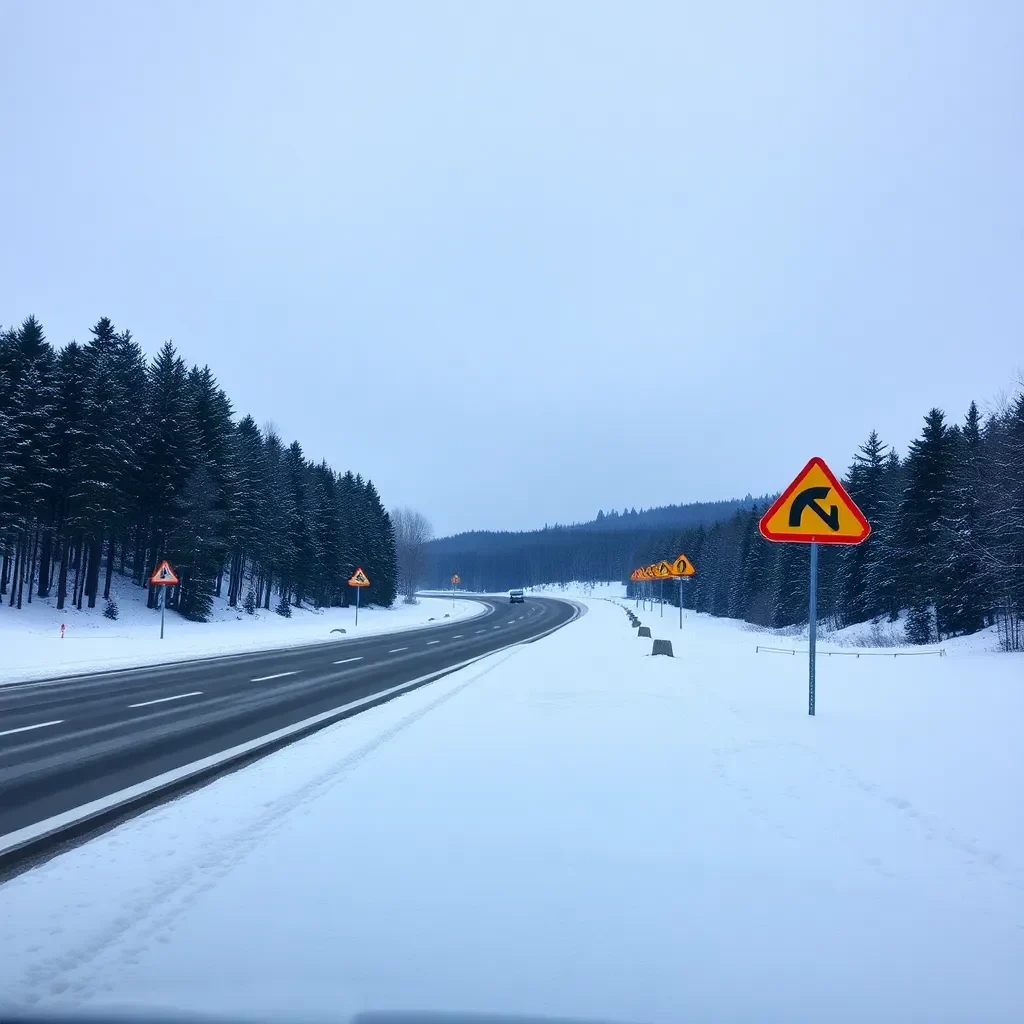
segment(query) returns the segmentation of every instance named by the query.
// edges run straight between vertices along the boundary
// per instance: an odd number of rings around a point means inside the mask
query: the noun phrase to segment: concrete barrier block
[[[653,641],[652,656],[663,655],[670,657],[674,657],[671,641],[662,639],[656,639]]]
[[[637,636],[641,638],[651,638],[651,634],[650,627],[640,626],[638,629]]]

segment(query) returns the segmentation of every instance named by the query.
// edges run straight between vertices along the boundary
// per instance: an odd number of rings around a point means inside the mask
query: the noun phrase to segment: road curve
[[[445,670],[515,643],[530,641],[574,618],[575,606],[561,600],[532,598],[513,606],[499,598],[479,598],[486,611],[478,617],[420,629],[330,643],[0,687],[0,851],[6,837],[132,787],[304,721]]]

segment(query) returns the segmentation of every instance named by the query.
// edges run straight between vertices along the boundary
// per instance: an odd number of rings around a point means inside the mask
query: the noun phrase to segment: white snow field
[[[664,1024],[688,1021],[857,1022],[1019,1022],[1024,1004],[1024,757],[1024,658],[994,653],[905,658],[826,658],[819,665],[817,718],[806,715],[806,660],[754,653],[759,637],[728,623],[692,615],[683,623],[641,615],[675,643],[676,658],[652,658],[616,603],[597,599],[581,619],[541,642],[507,651],[312,737],[115,829],[0,886],[0,993],[17,1005],[170,1007],[289,1020],[343,1020],[355,1010],[386,1007],[533,1013]]]
[[[119,608],[119,617],[112,621],[102,615],[105,602],[99,601],[94,609],[56,609],[51,602],[38,599],[18,610],[0,604],[0,684],[195,658],[268,649],[298,644],[334,641],[424,626],[432,618],[437,622],[474,616],[485,610],[478,602],[422,597],[416,605],[405,605],[399,600],[392,609],[360,608],[358,629],[354,626],[355,609],[293,609],[290,619],[262,609],[254,616],[228,607],[226,599],[215,599],[211,622],[193,623],[170,611],[166,613],[164,640],[160,639],[160,612],[145,607],[146,591],[119,579],[113,591]],[[330,633],[335,628],[346,629],[344,636]],[[66,626],[63,640],[59,627]]]

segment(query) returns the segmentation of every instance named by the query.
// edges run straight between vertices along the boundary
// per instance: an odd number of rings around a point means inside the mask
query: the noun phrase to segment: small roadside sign
[[[179,579],[171,566],[167,560],[163,560],[157,567],[149,579],[150,585],[163,586],[170,586],[179,584]]]
[[[766,512],[759,522],[760,533],[768,540],[779,542],[842,544],[860,544],[870,535],[871,528],[862,512],[822,459],[814,457]]]
[[[692,564],[684,554],[679,554],[672,564],[672,575],[677,578],[688,577],[694,575],[695,570]]]
[[[653,565],[655,577],[659,579],[666,579],[672,577],[673,573],[673,565],[664,559]]]
[[[351,578],[348,581],[348,585],[356,588],[356,592],[355,621],[354,625],[358,627],[358,622],[360,602],[361,588],[367,587],[371,585],[370,580],[364,571],[361,567],[357,567]]]
[[[457,574],[453,574],[451,577],[451,582],[454,587],[461,583],[461,577]]]
[[[166,587],[179,584],[179,579],[168,561],[163,559],[154,571],[149,580],[150,585],[161,587],[160,608],[161,613],[160,634],[161,641],[164,637],[165,625],[165,612],[167,601],[167,592]]]
[[[808,715],[816,715],[816,656],[818,544],[857,545],[870,535],[871,527],[862,512],[823,460],[814,456],[793,481],[765,513],[758,524],[761,534],[771,542],[810,543],[809,562],[809,670]]]

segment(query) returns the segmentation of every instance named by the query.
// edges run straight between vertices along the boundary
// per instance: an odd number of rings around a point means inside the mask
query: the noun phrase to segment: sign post
[[[815,714],[816,661],[817,584],[818,544],[811,541],[810,548],[809,618],[809,679],[808,714],[812,716]]]
[[[358,622],[361,588],[370,586],[370,580],[361,567],[358,567],[348,581],[348,585],[355,588],[357,596],[355,610],[355,621],[354,626],[358,628]]]
[[[167,560],[163,560],[154,571],[149,580],[151,586],[161,587],[160,604],[161,619],[160,624],[160,640],[164,638],[166,598],[167,588],[179,584],[179,579]]]
[[[457,574],[453,574],[450,581],[452,585],[453,593],[453,608],[455,607],[456,601],[456,589],[457,585],[461,582],[461,577]]]
[[[695,571],[694,567],[685,554],[681,554],[670,564],[671,576],[678,579],[679,583],[679,628],[682,629],[683,617],[683,579],[688,577],[694,575]]]
[[[871,531],[871,526],[845,489],[822,459],[814,456],[797,477],[765,513],[759,524],[760,533],[768,540],[778,542],[806,543],[810,545],[809,612],[809,677],[808,714],[814,717],[816,700],[816,637],[818,544],[856,545],[866,540]],[[819,503],[828,500],[828,508]]]

